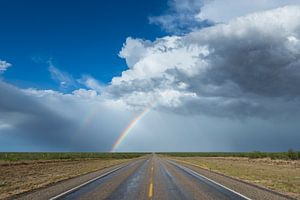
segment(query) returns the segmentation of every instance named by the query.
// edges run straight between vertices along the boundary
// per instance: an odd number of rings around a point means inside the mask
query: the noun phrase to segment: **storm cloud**
[[[64,94],[50,90],[42,90],[30,89],[22,90],[11,85],[0,81],[0,127],[1,139],[0,146],[3,147],[2,151],[8,150],[6,146],[11,146],[12,149],[29,150],[33,147],[43,151],[109,151],[113,143],[118,136],[119,132],[126,126],[131,116],[128,112],[121,111],[115,103],[104,102],[94,91],[81,89],[73,92],[72,94]],[[114,123],[117,119],[117,124]]]
[[[257,13],[235,19],[226,24],[222,24],[190,33],[185,36],[173,36],[158,39],[152,42],[139,39],[128,38],[120,54],[127,61],[129,69],[121,74],[122,76],[113,78],[112,83],[106,91],[116,98],[120,98],[132,106],[145,106],[152,102],[156,102],[157,106],[172,111],[187,113],[209,114],[217,116],[243,117],[252,116],[264,117],[284,114],[299,113],[300,58],[300,6],[288,6],[269,11]]]

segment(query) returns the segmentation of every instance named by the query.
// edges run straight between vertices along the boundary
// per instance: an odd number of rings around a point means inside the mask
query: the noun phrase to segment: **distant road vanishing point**
[[[207,170],[198,167],[188,163],[184,163],[154,154],[148,156],[100,171],[91,173],[61,182],[20,196],[14,199],[30,200],[41,199],[45,199],[54,200],[58,199],[67,200],[81,199],[92,200],[96,199],[121,200],[180,200],[201,199],[205,200],[214,199],[239,200],[260,199],[273,200],[290,199],[288,197],[266,189]]]

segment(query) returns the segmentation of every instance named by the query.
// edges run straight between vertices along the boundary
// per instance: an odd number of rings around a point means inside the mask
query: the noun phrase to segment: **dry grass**
[[[221,157],[171,157],[174,159],[181,160],[195,164],[204,168],[219,172],[224,174],[263,186],[268,188],[274,190],[287,194],[296,198],[300,200],[300,160],[295,161],[283,160],[272,160],[268,158],[260,159],[239,158]]]
[[[105,168],[128,161],[128,159],[99,159],[97,160],[80,160],[76,161],[64,160],[60,160],[26,161],[17,161],[13,162],[9,161],[0,161],[0,200],[10,196],[48,185],[48,184],[57,182],[63,180],[90,172]]]

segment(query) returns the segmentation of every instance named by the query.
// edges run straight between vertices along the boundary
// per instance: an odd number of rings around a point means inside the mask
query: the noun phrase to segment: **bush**
[[[293,150],[294,149],[289,149],[288,152],[288,158],[292,160],[297,160],[298,159],[298,155],[299,151],[298,153]]]

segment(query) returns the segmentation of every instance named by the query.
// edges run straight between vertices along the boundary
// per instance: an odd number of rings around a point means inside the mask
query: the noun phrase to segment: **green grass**
[[[110,153],[88,152],[57,152],[53,153],[45,152],[0,152],[0,160],[8,161],[12,161],[33,160],[68,160],[89,159],[125,159],[136,158],[147,154],[145,153]]]
[[[261,152],[257,151],[251,152],[178,152],[162,153],[158,153],[164,155],[178,157],[238,157],[257,158],[265,158],[278,159],[295,160],[300,159],[300,151],[296,151],[290,150],[287,152]]]

